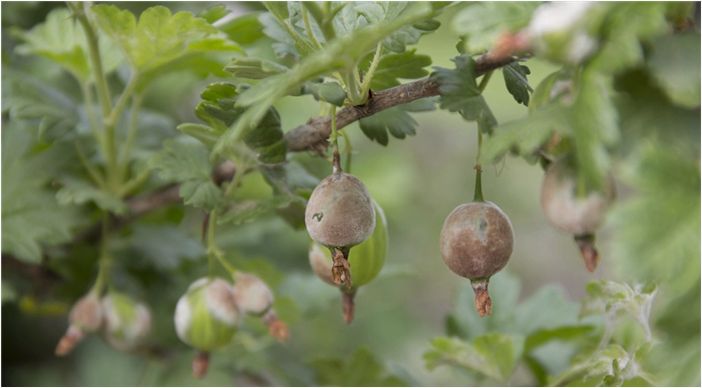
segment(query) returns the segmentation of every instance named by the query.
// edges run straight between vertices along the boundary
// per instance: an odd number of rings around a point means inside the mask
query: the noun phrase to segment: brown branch
[[[432,76],[373,93],[366,104],[359,106],[348,106],[337,113],[336,120],[337,129],[340,129],[356,121],[387,109],[423,98],[439,95],[439,84]],[[291,130],[285,135],[288,151],[295,152],[318,149],[325,146],[331,131],[331,121],[329,117],[320,116],[312,118],[306,123]],[[496,58],[490,55],[484,55],[477,60],[475,69],[476,77],[513,62],[516,58],[509,56]]]

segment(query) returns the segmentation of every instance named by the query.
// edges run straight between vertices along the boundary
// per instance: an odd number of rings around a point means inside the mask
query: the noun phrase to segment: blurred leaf
[[[149,162],[150,167],[158,172],[159,176],[166,181],[180,183],[180,194],[185,204],[212,210],[217,205],[222,195],[221,191],[212,181],[210,176],[212,167],[209,161],[208,153],[205,147],[198,143],[190,142],[186,143],[174,139],[164,142],[163,150],[153,156]]]
[[[584,181],[588,190],[596,190],[602,187],[604,179],[610,168],[610,162],[606,147],[613,145],[619,139],[618,118],[618,113],[612,99],[612,90],[607,79],[591,72],[583,72],[580,77],[580,81],[577,85],[578,90],[573,107],[571,123],[573,130],[573,136],[578,173],[584,177]]]
[[[700,126],[699,113],[697,109],[687,109],[672,103],[665,93],[659,87],[649,72],[641,69],[624,73],[615,79],[615,89],[619,92],[615,101],[619,113],[622,141],[617,145],[623,155],[639,152],[641,138],[655,139],[661,146],[670,147],[673,152],[689,155],[699,154],[700,134]]]
[[[520,303],[518,303],[520,291],[520,283],[513,275],[506,273],[498,273],[490,279],[489,289],[493,302],[493,312],[491,316],[481,318],[473,308],[474,293],[469,284],[464,285],[460,290],[452,315],[460,329],[466,333],[468,339],[491,332],[499,332],[527,337],[532,334],[540,331],[578,326],[583,324],[579,319],[579,304],[567,299],[562,288],[552,285],[542,287]]]
[[[542,345],[552,341],[565,341],[580,338],[592,332],[594,327],[586,325],[577,325],[575,326],[561,326],[551,329],[539,329],[532,332],[525,340],[524,348],[525,354],[534,349]]]
[[[229,14],[229,11],[224,4],[217,4],[205,9],[200,12],[197,16],[205,20],[211,24],[219,20]]]
[[[56,8],[49,13],[43,23],[37,25],[27,32],[19,31],[14,31],[25,43],[16,47],[17,52],[26,55],[32,54],[44,57],[58,64],[66,69],[81,82],[86,82],[92,79],[91,65],[88,56],[87,42],[83,30],[67,8]],[[114,46],[104,39],[98,39],[103,73],[108,74],[115,70],[122,59]]]
[[[298,59],[300,55],[295,45],[295,42],[285,29],[281,23],[277,20],[273,14],[269,12],[259,14],[258,18],[258,22],[261,26],[262,32],[267,36],[273,40],[272,48],[277,57],[282,58],[291,58]]]
[[[668,27],[665,18],[665,9],[667,5],[661,2],[624,2],[606,4],[606,9],[598,13],[596,17],[602,18],[601,26],[598,32],[599,36],[600,46],[589,62],[587,67],[600,72],[612,74],[633,66],[643,61],[644,57],[641,41],[650,39],[667,31]]]
[[[528,67],[515,62],[508,65],[502,68],[504,80],[509,93],[514,97],[517,102],[527,106],[529,105],[529,93],[533,92],[533,89],[528,85],[527,75],[531,74]]]
[[[258,13],[249,13],[238,17],[218,27],[221,30],[226,33],[229,39],[243,45],[249,45],[264,37],[263,31],[263,27],[258,19],[260,14]]]
[[[533,155],[549,138],[554,132],[565,133],[569,130],[569,110],[559,105],[553,104],[531,112],[528,117],[507,122],[496,127],[492,136],[485,140],[481,149],[481,163],[493,163],[507,153],[512,150],[525,157]]]
[[[690,108],[700,107],[700,33],[687,33],[665,36],[653,41],[652,55],[646,63],[652,74],[660,86],[674,103]]]
[[[218,220],[219,224],[229,223],[240,224],[252,221],[272,212],[277,209],[287,208],[291,203],[296,201],[304,205],[305,203],[304,199],[297,197],[285,195],[277,195],[259,200],[247,200],[239,201],[228,207]]]
[[[212,51],[222,51],[229,52],[241,51],[238,45],[221,37],[216,36],[218,31],[205,20],[183,11],[172,14],[170,10],[163,6],[156,6],[146,9],[140,16],[138,22],[133,14],[129,11],[120,9],[114,5],[98,4],[91,8],[101,29],[111,37],[120,46],[132,67],[140,73],[154,70],[187,55]]]
[[[79,205],[89,202],[93,202],[101,209],[117,214],[123,214],[127,209],[123,201],[118,197],[111,193],[102,190],[96,187],[91,183],[81,179],[75,178],[66,178],[61,181],[63,187],[56,193],[56,197],[60,205],[74,204]]]
[[[301,20],[300,5],[294,2],[277,2],[270,1],[262,3],[270,13],[261,15],[258,20],[263,26],[263,32],[277,42],[273,46],[274,51],[281,57],[290,55],[296,58],[301,56],[304,57],[312,53],[315,49],[313,42],[308,38],[306,33],[299,24]]]
[[[258,58],[248,58],[235,58],[224,68],[236,78],[251,79],[262,79],[289,70],[285,67],[274,62]]]
[[[389,141],[388,133],[398,139],[403,139],[407,136],[416,134],[417,123],[408,112],[424,111],[433,109],[435,104],[430,100],[420,100],[415,102],[401,105],[381,111],[371,116],[363,118],[359,120],[359,125],[364,134],[370,139],[376,141],[385,147]]]
[[[14,255],[20,260],[37,263],[41,260],[43,246],[62,243],[71,240],[73,230],[81,221],[75,207],[59,205],[53,192],[45,187],[53,178],[57,168],[61,168],[63,158],[61,154],[62,150],[55,146],[43,151],[32,151],[29,134],[16,126],[3,123],[2,142],[2,252]]]
[[[475,63],[472,58],[464,55],[453,58],[456,68],[452,70],[436,67],[434,75],[438,81],[440,86],[440,104],[441,108],[453,112],[458,112],[466,121],[476,121],[481,132],[488,134],[492,133],[493,127],[497,125],[497,122],[481,93],[477,85],[474,73]]]
[[[316,373],[317,383],[322,386],[405,386],[406,382],[402,380],[397,376],[390,374],[382,364],[371,351],[363,347],[358,349],[346,359],[324,358],[320,358],[313,361],[312,365]]]
[[[416,50],[408,50],[402,53],[394,53],[383,55],[379,61],[371,82],[371,89],[376,90],[382,90],[401,84],[400,79],[417,79],[425,76],[430,73],[424,68],[432,64],[431,57],[424,55],[416,54]],[[371,57],[368,57],[365,64],[361,64],[361,68],[367,68],[370,64]]]
[[[640,149],[633,155],[630,164],[631,168],[623,171],[623,179],[638,192],[631,199],[621,202],[612,210],[609,220],[615,232],[612,255],[617,258],[625,272],[634,279],[645,279],[662,284],[670,296],[679,295],[699,283],[700,275],[700,248],[699,244],[700,226],[700,173],[698,161],[685,153],[664,147],[651,144]]]
[[[476,53],[488,50],[494,46],[497,39],[501,34],[509,32],[516,32],[527,25],[531,18],[532,13],[539,3],[533,2],[479,2],[470,4],[458,12],[451,21],[452,30],[458,34],[465,37],[465,46],[468,53]]]
[[[610,345],[604,348],[600,349],[576,362],[573,366],[551,381],[550,385],[559,386],[580,386],[584,385],[593,386],[619,386],[623,385],[625,381],[631,382],[636,380],[645,382],[645,385],[653,385],[648,374],[642,369],[640,364],[634,354],[628,353],[625,349],[618,345]]]
[[[477,337],[470,343],[456,339],[441,337],[432,340],[432,349],[424,353],[424,358],[427,368],[431,370],[442,365],[452,365],[461,367],[475,373],[484,375],[498,382],[507,382],[511,376],[521,352],[521,342],[518,338],[498,333],[492,333]]]
[[[36,128],[36,137],[51,139],[69,139],[75,137],[79,132],[76,127],[80,121],[81,113],[73,99],[62,90],[23,71],[11,68],[3,71],[3,111],[8,110],[11,119],[26,121],[31,124],[27,127]]]
[[[323,101],[328,102],[338,107],[342,107],[346,98],[346,93],[342,87],[336,82],[326,82],[322,83],[308,82],[303,87],[303,93],[310,94],[318,101]]]
[[[169,225],[136,225],[131,236],[127,241],[129,248],[136,251],[141,258],[160,270],[174,270],[181,264],[183,260],[193,260],[201,257],[206,253],[198,238],[196,238],[185,232],[180,228]]]
[[[192,123],[184,123],[179,125],[178,125],[177,129],[183,133],[188,135],[198,140],[206,146],[211,147],[216,143],[219,133],[213,128],[207,125]]]
[[[394,21],[410,6],[410,2],[396,1],[398,2],[358,2],[350,3],[342,9],[334,20],[334,25],[337,35],[341,36],[347,34],[371,24]],[[422,35],[434,31],[438,26],[436,20],[425,18],[410,25],[406,25],[391,34],[383,40],[383,47],[387,50],[397,53],[401,53],[406,50],[406,46],[416,44]]]

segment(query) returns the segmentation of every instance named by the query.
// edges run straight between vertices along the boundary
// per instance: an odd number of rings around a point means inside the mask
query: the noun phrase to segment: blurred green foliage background
[[[272,215],[251,223],[223,228],[217,233],[231,260],[264,276],[276,290],[278,311],[291,327],[291,340],[281,346],[267,337],[261,323],[250,321],[227,348],[215,353],[208,376],[201,381],[191,378],[190,361],[195,353],[176,338],[172,320],[175,303],[190,282],[207,273],[207,262],[198,238],[202,212],[177,205],[149,215],[140,224],[127,227],[117,240],[115,283],[146,300],[153,311],[155,330],[150,341],[155,346],[146,354],[119,353],[97,336],[89,336],[68,358],[58,359],[52,354],[56,342],[66,328],[66,313],[71,301],[88,289],[94,277],[96,246],[80,246],[56,256],[45,271],[9,265],[3,256],[2,385],[342,385],[392,384],[433,385],[493,384],[460,369],[442,367],[428,371],[423,356],[433,338],[446,334],[447,314],[453,314],[466,332],[487,330],[474,320],[469,282],[451,273],[442,263],[437,244],[444,217],[457,205],[472,199],[477,126],[445,111],[413,114],[419,124],[417,134],[404,140],[392,139],[386,148],[368,140],[354,124],[346,128],[353,145],[352,173],[361,178],[387,215],[390,239],[389,254],[380,276],[357,294],[356,320],[347,327],[342,319],[338,292],[313,276],[308,264],[309,236]],[[618,260],[616,222],[608,222],[597,238],[602,260],[595,274],[587,273],[571,237],[548,225],[539,204],[542,168],[511,156],[496,165],[484,167],[483,190],[487,199],[496,203],[510,216],[515,232],[515,249],[508,266],[491,282],[496,309],[527,300],[548,285],[552,304],[530,304],[534,316],[547,316],[559,305],[563,316],[576,317],[587,283],[596,278],[641,283],[658,280],[645,277],[652,272],[637,272],[637,264]],[[654,334],[663,343],[657,357],[676,367],[660,373],[656,380],[676,384],[699,384],[700,299],[698,275],[695,286],[678,293],[670,286],[681,273],[699,273],[699,249],[682,268],[656,267],[663,280],[653,308]],[[176,73],[157,80],[145,98],[144,111],[161,121],[162,130],[175,136],[177,123],[196,120],[192,112],[204,87],[216,78],[198,79],[195,75]],[[2,3],[3,68],[23,66],[40,78],[51,79],[76,90],[47,60],[17,56],[13,49],[17,43],[10,32],[15,28],[28,29],[43,20],[49,11],[63,3]],[[421,39],[416,51],[432,57],[434,66],[452,67],[450,59],[456,55],[455,36],[446,23],[452,15],[442,15],[440,30]],[[484,94],[500,124],[526,115],[527,108],[516,103],[505,90],[501,74],[496,73]],[[309,96],[289,97],[277,105],[286,131],[319,114],[318,103]],[[554,371],[562,370],[571,348],[557,342],[542,353]],[[252,197],[271,191],[260,175],[248,175],[238,196]],[[328,174],[328,164],[312,154],[292,155],[319,178]],[[548,63],[530,60],[531,80],[539,81],[557,68]],[[535,384],[532,374],[522,365],[510,380],[511,385]],[[211,3],[180,2],[165,4],[172,10],[187,10],[198,13]],[[263,9],[255,3],[229,3],[228,8],[241,13]],[[115,3],[137,14],[156,3]],[[623,202],[632,194],[629,186],[618,180],[619,200]],[[274,55],[264,40],[254,48],[258,55]],[[676,204],[655,202],[661,212],[675,211]],[[511,322],[517,332],[530,322]],[[699,142],[699,126],[689,138]],[[373,376],[376,361],[379,366],[378,376]],[[653,218],[633,222],[657,222]]]

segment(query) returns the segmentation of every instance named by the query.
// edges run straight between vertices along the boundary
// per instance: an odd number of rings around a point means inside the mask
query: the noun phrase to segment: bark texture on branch
[[[373,93],[366,104],[359,106],[349,106],[344,108],[337,113],[336,120],[337,129],[340,129],[356,121],[393,107],[415,101],[419,99],[439,95],[439,84],[432,76]],[[291,130],[285,136],[288,152],[296,152],[318,149],[324,146],[331,132],[331,119],[326,116],[313,117],[306,123]],[[517,59],[511,56],[498,58],[488,55],[484,55],[477,60],[475,71],[477,77],[489,71],[499,68],[513,62]]]

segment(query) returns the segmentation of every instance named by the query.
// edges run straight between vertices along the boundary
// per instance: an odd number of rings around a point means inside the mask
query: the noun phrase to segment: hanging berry
[[[240,313],[235,305],[233,286],[224,280],[216,278],[201,278],[190,285],[186,293],[179,300],[176,306],[174,321],[178,337],[187,344],[199,350],[198,354],[193,361],[193,375],[198,378],[204,376],[207,370],[210,351],[228,345],[238,328]]]
[[[151,314],[147,306],[141,303],[136,302],[131,298],[124,294],[116,292],[109,292],[101,301],[104,314],[105,323],[104,328],[106,338],[109,343],[118,350],[129,351],[137,347],[147,336],[151,328]]]
[[[545,173],[541,191],[541,205],[545,215],[549,222],[561,230],[573,235],[580,250],[587,269],[592,273],[596,268],[599,261],[599,255],[594,244],[595,232],[604,220],[608,208],[615,196],[613,179],[609,176],[605,179],[602,191],[591,191],[579,196],[576,173],[565,158],[551,164]]]
[[[69,314],[69,327],[66,332],[57,345],[54,353],[58,356],[64,356],[70,353],[80,340],[81,341],[85,334],[91,333],[100,329],[103,321],[103,312],[98,293],[91,290],[91,292],[79,299],[73,306]]]
[[[237,271],[234,275],[234,300],[240,312],[257,316],[262,318],[265,324],[268,326],[270,335],[282,342],[286,341],[289,335],[287,325],[278,318],[276,313],[273,308],[274,295],[266,283],[256,276],[252,274]]]
[[[349,260],[352,283],[350,289],[342,286],[340,290],[342,294],[342,305],[345,322],[352,323],[354,312],[354,298],[358,288],[372,281],[378,274],[384,265],[387,250],[388,239],[387,222],[383,210],[377,203],[373,201],[376,219],[376,225],[372,234],[368,239],[354,248],[354,254]],[[336,285],[331,276],[331,271],[333,263],[332,257],[329,252],[317,243],[313,242],[308,255],[313,272],[321,279],[331,285]]]

